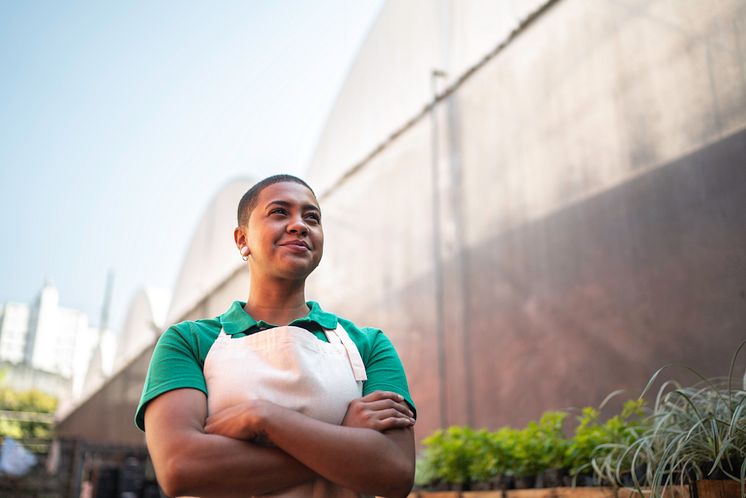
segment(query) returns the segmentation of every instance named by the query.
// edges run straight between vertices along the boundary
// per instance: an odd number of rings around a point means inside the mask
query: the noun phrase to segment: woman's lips
[[[308,244],[303,241],[297,240],[299,241],[291,241],[280,244],[283,247],[285,247],[294,252],[301,253],[307,252],[311,250]]]

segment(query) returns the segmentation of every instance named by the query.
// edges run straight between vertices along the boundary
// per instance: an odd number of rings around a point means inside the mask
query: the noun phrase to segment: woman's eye
[[[318,223],[320,222],[320,217],[318,214],[314,213],[308,213],[310,214],[306,215],[306,218],[310,219]]]
[[[270,211],[270,214],[285,214],[288,212],[283,208],[277,208]]]

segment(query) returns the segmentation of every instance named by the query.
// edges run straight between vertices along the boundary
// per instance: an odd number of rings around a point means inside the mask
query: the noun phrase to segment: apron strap
[[[339,324],[338,324],[335,330],[325,330],[325,333],[330,343],[341,343],[345,349],[356,381],[367,381],[367,375],[365,367],[357,347],[351,339],[345,329]]]
[[[345,349],[356,381],[367,381],[367,375],[365,367],[357,347],[351,339],[346,331],[342,326],[338,324],[336,329],[324,331],[330,343],[337,344],[342,344]],[[217,339],[219,340],[229,340],[230,336],[222,328]]]

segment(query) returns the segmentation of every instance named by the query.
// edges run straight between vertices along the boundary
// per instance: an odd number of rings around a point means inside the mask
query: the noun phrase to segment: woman
[[[402,366],[389,340],[377,329],[361,328],[320,308],[319,304],[305,301],[305,280],[320,262],[324,248],[321,212],[313,191],[301,180],[285,174],[265,179],[250,189],[239,202],[238,225],[234,232],[235,245],[250,269],[250,290],[247,302],[236,301],[220,318],[175,324],[161,336],[153,354],[135,422],[144,432],[160,485],[168,495],[223,496],[248,496],[266,494],[303,497],[379,495],[384,496],[407,496],[414,474],[413,408]]]

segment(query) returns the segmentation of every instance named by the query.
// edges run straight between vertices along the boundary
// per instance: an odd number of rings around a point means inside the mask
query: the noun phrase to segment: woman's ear
[[[234,240],[239,251],[241,255],[245,257],[249,255],[249,249],[247,243],[247,236],[245,227],[239,226],[234,229]]]

